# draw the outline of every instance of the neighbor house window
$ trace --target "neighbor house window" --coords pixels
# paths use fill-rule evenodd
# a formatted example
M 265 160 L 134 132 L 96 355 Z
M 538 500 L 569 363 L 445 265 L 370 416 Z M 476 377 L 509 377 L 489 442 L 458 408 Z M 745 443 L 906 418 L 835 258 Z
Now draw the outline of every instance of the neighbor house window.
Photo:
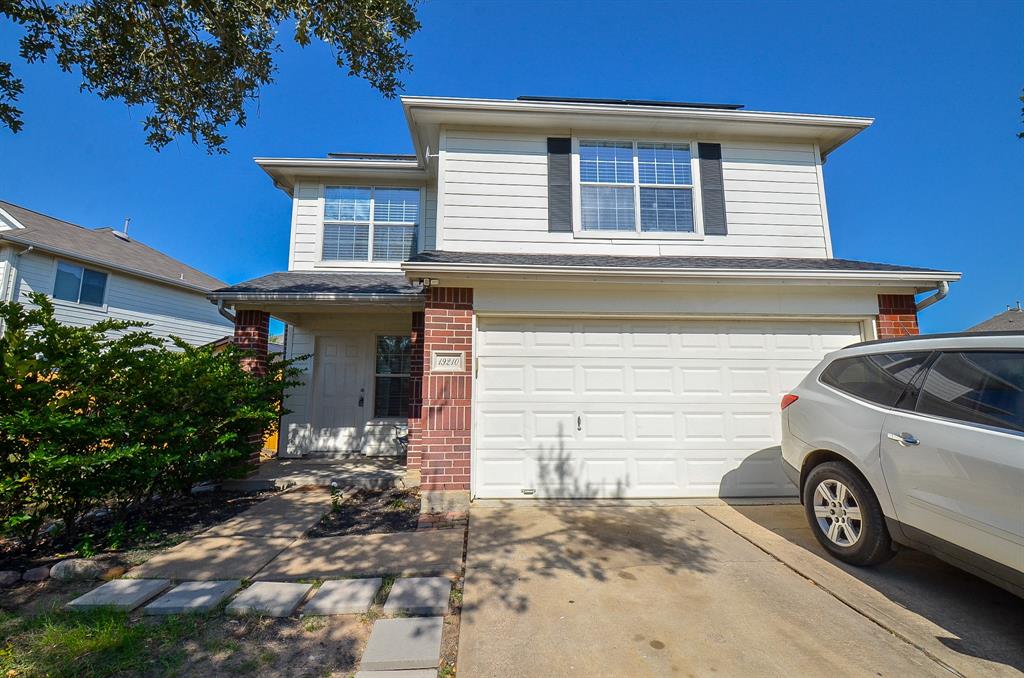
M 53 298 L 93 306 L 103 306 L 107 279 L 107 273 L 64 262 L 58 262 L 53 294 Z
M 322 257 L 323 261 L 404 261 L 416 250 L 416 234 L 419 218 L 420 189 L 368 187 L 326 187 L 325 191 Z
M 579 154 L 582 230 L 590 231 L 694 232 L 693 193 L 690 146 L 685 143 L 662 143 L 595 141 L 579 141 Z
M 409 402 L 411 351 L 411 339 L 407 336 L 378 336 L 376 345 L 374 417 L 407 417 Z

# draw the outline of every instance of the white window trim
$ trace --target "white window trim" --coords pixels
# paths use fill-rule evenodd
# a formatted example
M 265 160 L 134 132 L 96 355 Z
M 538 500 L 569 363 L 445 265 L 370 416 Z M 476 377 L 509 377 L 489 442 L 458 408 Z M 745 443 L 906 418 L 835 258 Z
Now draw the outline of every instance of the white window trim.
M 370 408 L 373 414 L 370 418 L 370 421 L 382 423 L 400 423 L 408 421 L 408 417 L 394 416 L 376 416 L 376 392 L 377 378 L 380 376 L 392 376 L 405 377 L 409 379 L 411 384 L 411 372 L 404 374 L 395 374 L 381 375 L 376 371 L 377 357 L 377 344 L 380 337 L 392 336 L 401 337 L 411 337 L 411 334 L 398 332 L 378 332 L 373 334 L 373 344 L 370 352 L 372 361 L 370 372 L 372 379 Z
M 108 313 L 108 299 L 111 277 L 111 273 L 96 267 L 91 267 L 83 263 L 77 263 L 70 260 L 53 258 L 50 277 L 51 283 L 49 298 L 54 305 L 78 309 L 87 309 L 104 313 Z M 54 294 L 56 286 L 56 280 L 58 269 L 60 263 L 81 268 L 83 271 L 87 269 L 106 275 L 106 281 L 104 286 L 102 304 L 98 305 L 86 304 L 79 301 L 72 301 L 56 298 Z M 81 281 L 78 296 L 81 296 Z
M 377 189 L 400 189 L 417 190 L 419 194 L 418 222 L 380 222 L 389 226 L 413 226 L 417 245 L 413 254 L 420 252 L 422 247 L 424 213 L 426 197 L 424 185 L 410 186 L 398 184 L 380 184 L 332 183 L 321 182 L 318 186 L 318 207 L 320 226 L 317 232 L 316 249 L 318 258 L 313 264 L 315 268 L 349 269 L 354 268 L 377 269 L 386 268 L 399 270 L 404 260 L 373 260 L 374 213 L 375 193 Z M 328 224 L 368 226 L 367 259 L 350 260 L 338 259 L 323 259 L 323 249 L 325 228 Z M 328 188 L 369 188 L 371 192 L 370 207 L 370 217 L 369 222 L 326 220 L 326 190 Z
M 571 162 L 572 180 L 573 234 L 575 238 L 608 240 L 625 239 L 682 240 L 701 240 L 705 238 L 700 191 L 700 181 L 699 162 L 696 152 L 698 141 L 691 139 L 674 139 L 639 137 L 625 138 L 597 135 L 587 135 L 583 137 L 572 135 L 572 149 Z M 581 140 L 617 143 L 633 143 L 633 175 L 635 231 L 591 230 L 584 230 L 582 226 L 582 198 L 579 149 Z M 672 188 L 670 185 L 641 184 L 639 180 L 637 146 L 641 143 L 664 143 L 685 144 L 689 145 L 692 184 L 690 186 L 692 198 L 694 232 L 642 231 L 640 223 L 640 211 L 639 188 L 644 187 Z M 603 185 L 625 187 L 625 184 L 596 184 L 588 183 L 588 185 Z

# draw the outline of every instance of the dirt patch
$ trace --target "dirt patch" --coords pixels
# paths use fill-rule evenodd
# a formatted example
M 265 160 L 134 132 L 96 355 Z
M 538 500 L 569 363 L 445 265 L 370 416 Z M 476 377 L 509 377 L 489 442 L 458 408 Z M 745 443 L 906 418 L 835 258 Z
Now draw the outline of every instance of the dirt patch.
M 416 530 L 420 511 L 420 498 L 418 489 L 390 489 L 359 490 L 344 498 L 339 494 L 335 498 L 331 510 L 321 521 L 308 532 L 308 537 L 312 538 L 379 533 L 390 533 Z
M 253 617 L 211 619 L 197 636 L 186 640 L 181 646 L 183 657 L 175 672 L 184 675 L 208 676 L 237 674 L 305 676 L 349 676 L 354 672 L 372 627 L 370 622 L 358 616 L 336 616 L 277 619 Z
M 57 531 L 52 537 L 44 537 L 30 557 L 20 553 L 20 545 L 13 540 L 0 539 L 0 570 L 10 569 L 21 570 L 53 563 L 65 558 L 80 556 L 87 557 L 100 556 L 111 565 L 134 565 L 148 558 L 154 551 L 175 545 L 206 529 L 233 517 L 272 496 L 274 492 L 246 493 L 217 491 L 163 500 L 155 500 L 132 511 L 131 515 L 123 518 L 110 513 L 99 514 L 85 520 L 80 530 L 80 534 L 73 542 Z

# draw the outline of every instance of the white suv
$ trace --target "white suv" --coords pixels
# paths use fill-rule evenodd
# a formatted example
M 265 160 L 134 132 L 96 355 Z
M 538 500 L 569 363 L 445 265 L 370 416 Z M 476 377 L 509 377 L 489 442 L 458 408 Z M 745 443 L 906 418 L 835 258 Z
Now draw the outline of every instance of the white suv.
M 835 557 L 855 565 L 873 565 L 892 557 L 895 543 L 924 550 L 1024 597 L 1024 333 L 983 333 L 876 341 L 853 345 L 829 355 L 782 402 L 783 468 L 799 489 L 807 518 L 818 541 Z

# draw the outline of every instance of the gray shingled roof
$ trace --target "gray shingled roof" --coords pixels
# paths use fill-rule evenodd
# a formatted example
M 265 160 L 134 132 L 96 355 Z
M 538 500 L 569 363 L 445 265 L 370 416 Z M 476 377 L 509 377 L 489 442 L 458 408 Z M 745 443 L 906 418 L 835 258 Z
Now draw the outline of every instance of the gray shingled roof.
M 415 297 L 422 292 L 422 286 L 409 282 L 402 273 L 364 273 L 297 271 L 274 273 L 234 285 L 214 290 L 210 297 L 243 297 L 247 295 L 257 296 L 270 294 L 281 295 L 362 295 Z
M 991 318 L 968 329 L 967 332 L 998 331 L 1017 331 L 1024 332 L 1024 312 L 1019 308 L 1011 308 L 1001 313 L 996 315 Z
M 0 207 L 25 227 L 0 232 L 0 240 L 7 240 L 90 262 L 136 273 L 144 277 L 161 279 L 171 284 L 188 286 L 207 291 L 224 286 L 224 282 L 187 265 L 134 239 L 123 240 L 109 228 L 90 229 L 24 208 L 1 200 Z
M 640 257 L 636 256 L 525 254 L 453 252 L 433 250 L 422 252 L 410 258 L 409 263 L 468 264 L 526 266 L 679 269 L 729 269 L 815 271 L 866 271 L 942 273 L 936 270 L 888 264 L 839 259 L 745 257 L 679 256 Z

